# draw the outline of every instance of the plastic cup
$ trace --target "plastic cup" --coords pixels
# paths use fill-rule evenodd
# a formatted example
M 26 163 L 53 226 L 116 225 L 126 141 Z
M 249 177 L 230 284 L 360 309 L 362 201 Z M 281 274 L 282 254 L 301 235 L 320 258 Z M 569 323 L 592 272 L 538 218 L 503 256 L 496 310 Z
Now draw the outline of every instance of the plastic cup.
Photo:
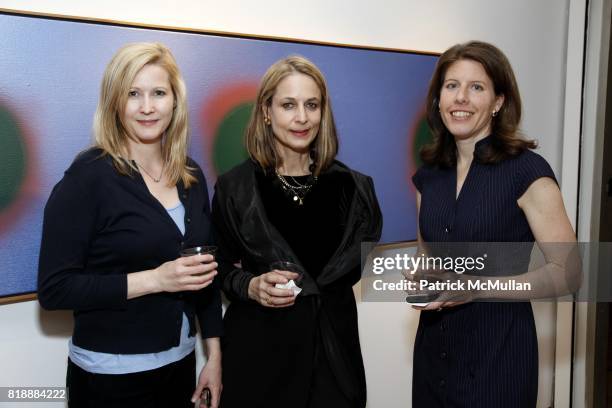
M 302 287 L 304 276 L 304 272 L 303 268 L 299 265 L 295 263 L 288 261 L 274 261 L 269 266 L 270 270 L 274 270 L 285 271 L 293 272 L 298 274 L 297 278 L 293 279 L 294 283 L 299 287 Z
M 180 250 L 180 256 L 182 257 L 186 257 L 203 254 L 209 254 L 214 256 L 217 249 L 217 247 L 215 246 L 198 246 L 194 247 L 188 248 Z
M 209 254 L 213 256 L 213 260 L 210 262 L 214 262 L 214 257 L 217 247 L 215 246 L 197 246 L 195 247 L 187 248 L 180 251 L 180 256 L 183 257 L 192 257 L 190 256 Z M 198 276 L 203 274 L 193 274 Z M 203 265 L 207 262 L 202 262 Z

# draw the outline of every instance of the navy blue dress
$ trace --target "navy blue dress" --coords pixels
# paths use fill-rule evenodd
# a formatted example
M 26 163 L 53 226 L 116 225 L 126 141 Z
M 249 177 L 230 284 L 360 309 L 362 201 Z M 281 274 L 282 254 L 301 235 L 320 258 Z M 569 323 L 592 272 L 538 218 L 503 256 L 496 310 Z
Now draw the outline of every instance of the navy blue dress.
M 531 304 L 527 302 L 474 302 L 437 311 L 421 311 L 414 349 L 413 390 L 413 408 L 458 407 L 495 407 L 524 408 L 536 406 L 538 381 L 538 356 L 536 332 Z M 460 193 L 456 199 L 456 168 L 446 169 L 422 166 L 414 176 L 413 182 L 421 194 L 419 221 L 421 235 L 425 242 L 533 242 L 534 238 L 525 216 L 516 201 L 536 179 L 543 177 L 555 178 L 553 171 L 542 157 L 530 150 L 496 164 L 482 164 L 477 158 L 491 143 L 491 136 L 476 143 L 474 158 Z

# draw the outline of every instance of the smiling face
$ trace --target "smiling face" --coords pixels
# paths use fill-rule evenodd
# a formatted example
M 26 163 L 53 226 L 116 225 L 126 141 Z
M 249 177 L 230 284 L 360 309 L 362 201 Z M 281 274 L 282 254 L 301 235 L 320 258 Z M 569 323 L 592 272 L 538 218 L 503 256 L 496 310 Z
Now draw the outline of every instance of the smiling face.
M 264 106 L 264 116 L 268 118 L 275 138 L 278 153 L 283 157 L 287 157 L 287 154 L 296 153 L 308 153 L 309 147 L 318 134 L 321 118 L 321 92 L 315 81 L 310 76 L 299 73 L 292 73 L 279 82 L 269 106 Z
M 160 141 L 172 118 L 175 100 L 167 71 L 159 65 L 153 64 L 147 64 L 137 74 L 130 88 L 122 119 L 123 123 L 131 137 L 141 143 L 155 143 Z
M 464 140 L 472 138 L 477 141 L 487 136 L 491 131 L 492 115 L 501 109 L 504 99 L 503 95 L 495 95 L 493 83 L 480 63 L 472 60 L 462 59 L 449 66 L 445 74 L 443 83 L 440 91 L 439 104 L 440 113 L 443 123 L 456 140 Z

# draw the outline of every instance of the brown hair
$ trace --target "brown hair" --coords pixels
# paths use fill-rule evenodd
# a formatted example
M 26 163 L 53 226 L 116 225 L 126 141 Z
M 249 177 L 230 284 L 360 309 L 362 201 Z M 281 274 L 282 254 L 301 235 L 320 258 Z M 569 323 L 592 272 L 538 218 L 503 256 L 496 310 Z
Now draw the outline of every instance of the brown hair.
M 285 78 L 294 73 L 300 73 L 308 76 L 314 80 L 321 93 L 321 121 L 318 133 L 311 145 L 311 156 L 314 162 L 314 175 L 318 175 L 332 163 L 338 151 L 338 142 L 336 129 L 328 94 L 327 84 L 321 71 L 309 60 L 300 56 L 290 56 L 278 61 L 268 68 L 262 79 L 258 90 L 256 102 L 251 114 L 245 137 L 245 144 L 251 158 L 258 163 L 265 169 L 273 168 L 279 166 L 281 158 L 277 152 L 275 138 L 271 128 L 264 120 L 264 107 L 270 106 L 278 84 Z
M 470 60 L 480 63 L 491 80 L 493 84 L 495 95 L 504 95 L 504 102 L 497 115 L 492 118 L 492 142 L 479 154 L 479 161 L 483 163 L 496 163 L 504 159 L 518 154 L 527 149 L 534 149 L 537 145 L 535 141 L 523 139 L 519 132 L 518 127 L 521 117 L 521 99 L 514 73 L 508 60 L 501 50 L 491 44 L 478 41 L 473 41 L 455 45 L 442 54 L 439 59 L 430 82 L 427 99 L 427 120 L 433 135 L 433 142 L 423 147 L 420 154 L 422 161 L 427 164 L 448 167 L 456 165 L 456 146 L 453 135 L 448 131 L 441 118 L 439 107 L 439 98 L 447 70 L 454 63 L 460 60 Z
M 128 98 L 128 92 L 139 71 L 147 64 L 156 64 L 167 71 L 175 102 L 172 118 L 165 132 L 162 144 L 162 154 L 169 185 L 175 185 L 180 179 L 187 188 L 198 179 L 192 174 L 195 169 L 187 166 L 188 122 L 186 88 L 177 64 L 170 50 L 160 43 L 133 43 L 124 46 L 117 52 L 107 66 L 102 79 L 99 102 L 94 117 L 93 127 L 96 146 L 112 157 L 115 168 L 122 174 L 129 175 L 138 170 L 126 157 L 129 134 L 121 120 Z

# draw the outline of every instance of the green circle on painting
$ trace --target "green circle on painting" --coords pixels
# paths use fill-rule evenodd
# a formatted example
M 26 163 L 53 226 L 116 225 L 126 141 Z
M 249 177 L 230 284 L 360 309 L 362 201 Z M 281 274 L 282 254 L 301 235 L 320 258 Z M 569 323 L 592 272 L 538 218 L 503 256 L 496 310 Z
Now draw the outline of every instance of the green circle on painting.
M 420 150 L 423 146 L 432 142 L 433 140 L 433 136 L 429 128 L 426 118 L 422 117 L 419 121 L 417 125 L 416 130 L 414 137 L 413 150 L 413 159 L 415 164 L 415 168 L 421 167 L 422 163 L 420 156 Z
M 5 108 L 0 105 L 0 211 L 6 209 L 9 205 L 15 201 L 21 186 L 24 181 L 26 170 L 26 159 L 25 146 L 15 117 Z
M 244 145 L 244 135 L 254 103 L 245 103 L 236 106 L 224 117 L 215 135 L 213 147 L 213 164 L 217 174 L 222 174 L 248 158 L 248 153 Z

